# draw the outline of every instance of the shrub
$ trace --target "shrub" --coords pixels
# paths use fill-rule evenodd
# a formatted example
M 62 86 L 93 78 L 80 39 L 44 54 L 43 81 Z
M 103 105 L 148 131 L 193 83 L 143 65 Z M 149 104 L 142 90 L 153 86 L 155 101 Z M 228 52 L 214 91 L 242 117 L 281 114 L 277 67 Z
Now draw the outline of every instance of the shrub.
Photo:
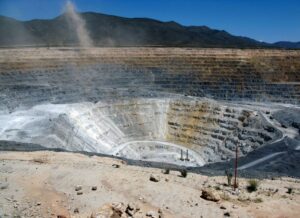
M 225 170 L 225 173 L 227 177 L 227 182 L 228 186 L 231 186 L 231 181 L 233 176 L 231 172 L 227 170 Z
M 170 173 L 170 169 L 168 168 L 167 168 L 163 170 L 163 174 L 169 174 Z
M 183 169 L 179 172 L 181 173 L 181 177 L 183 177 L 183 178 L 187 177 L 187 170 L 185 169 Z
M 257 198 L 253 200 L 255 204 L 256 203 L 262 203 L 263 202 L 262 198 Z
M 214 186 L 215 190 L 221 190 L 221 187 L 219 186 Z
M 254 179 L 252 179 L 248 181 L 248 185 L 247 188 L 248 192 L 252 192 L 257 191 L 257 189 L 259 185 L 258 181 Z
M 294 193 L 293 192 L 293 188 L 292 187 L 288 187 L 287 193 L 290 194 Z

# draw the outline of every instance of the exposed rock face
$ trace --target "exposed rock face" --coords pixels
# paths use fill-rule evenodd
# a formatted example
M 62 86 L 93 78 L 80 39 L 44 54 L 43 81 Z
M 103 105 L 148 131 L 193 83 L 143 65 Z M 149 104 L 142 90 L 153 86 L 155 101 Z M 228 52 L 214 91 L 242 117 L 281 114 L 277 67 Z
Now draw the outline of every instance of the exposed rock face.
M 172 163 L 181 164 L 180 157 L 181 150 L 186 154 L 186 147 L 189 152 L 189 161 L 185 164 L 196 165 L 202 165 L 208 162 L 220 161 L 234 156 L 235 146 L 239 136 L 233 134 L 234 129 L 238 131 L 242 140 L 246 145 L 241 148 L 242 154 L 246 154 L 274 138 L 276 138 L 278 133 L 265 130 L 260 116 L 256 116 L 254 111 L 248 111 L 251 115 L 246 119 L 251 121 L 255 128 L 250 126 L 244 127 L 237 118 L 243 114 L 244 110 L 236 107 L 233 114 L 226 112 L 227 107 L 211 101 L 202 101 L 171 99 L 141 99 L 139 100 L 124 101 L 113 104 L 99 103 L 85 103 L 69 105 L 43 105 L 34 107 L 26 111 L 18 111 L 2 116 L 2 132 L 0 139 L 40 144 L 50 148 L 61 148 L 75 151 L 79 150 L 112 154 L 135 159 L 141 159 L 154 161 L 164 159 Z M 20 125 L 18 129 L 10 128 L 15 125 Z M 22 125 L 18 124 L 20 118 L 24 121 Z
M 238 140 L 242 143 L 239 155 L 244 155 L 261 146 L 278 138 L 280 133 L 269 124 L 259 110 L 233 103 L 239 101 L 277 102 L 299 104 L 300 88 L 300 51 L 260 50 L 238 50 L 159 48 L 134 48 L 110 49 L 106 48 L 74 49 L 53 49 L 39 48 L 37 49 L 4 49 L 0 51 L 0 140 L 5 140 L 38 144 L 50 148 L 61 148 L 73 151 L 89 151 L 117 155 L 129 158 L 153 161 L 163 161 L 191 166 L 197 166 L 216 161 L 226 160 L 234 156 L 235 146 Z M 180 160 L 182 151 L 186 156 Z M 215 100 L 227 100 L 222 102 Z
M 10 102 L 10 109 L 20 105 L 33 105 L 44 102 L 66 103 L 116 98 L 163 96 L 157 91 L 172 93 L 188 94 L 194 96 L 205 96 L 225 100 L 245 100 L 299 103 L 300 83 L 299 73 L 300 65 L 300 51 L 258 50 L 202 49 L 160 48 L 91 48 L 87 50 L 65 49 L 51 49 L 42 48 L 38 49 L 2 49 L 0 53 L 0 65 L 1 73 L 0 77 L 3 100 Z

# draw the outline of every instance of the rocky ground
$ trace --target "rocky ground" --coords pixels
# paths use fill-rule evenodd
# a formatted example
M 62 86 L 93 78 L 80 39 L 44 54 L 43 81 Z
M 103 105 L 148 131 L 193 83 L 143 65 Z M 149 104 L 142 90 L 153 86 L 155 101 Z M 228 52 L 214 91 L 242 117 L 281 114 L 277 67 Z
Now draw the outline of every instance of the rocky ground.
M 299 217 L 300 211 L 300 179 L 278 178 L 271 180 L 259 180 L 258 190 L 251 193 L 247 191 L 248 179 L 238 179 L 239 188 L 236 192 L 226 185 L 227 177 L 211 177 L 187 172 L 187 177 L 183 177 L 179 171 L 171 171 L 167 175 L 159 169 L 127 165 L 124 161 L 105 157 L 91 156 L 91 157 L 81 154 L 45 151 L 36 152 L 0 152 L 0 217 L 112 217 L 116 218 L 121 217 L 198 217 Z

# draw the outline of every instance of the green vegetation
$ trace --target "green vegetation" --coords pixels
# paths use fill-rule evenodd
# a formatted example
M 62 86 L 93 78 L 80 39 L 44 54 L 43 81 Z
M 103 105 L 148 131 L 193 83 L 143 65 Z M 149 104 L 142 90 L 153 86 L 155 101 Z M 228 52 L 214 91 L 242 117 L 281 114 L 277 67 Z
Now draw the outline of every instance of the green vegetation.
M 227 185 L 230 186 L 231 186 L 231 181 L 233 176 L 231 172 L 229 170 L 225 170 L 225 173 L 227 177 Z
M 185 169 L 183 169 L 179 172 L 181 173 L 181 177 L 186 178 L 187 176 L 187 170 Z
M 257 180 L 253 179 L 252 179 L 248 181 L 248 185 L 247 188 L 248 192 L 252 192 L 257 191 L 259 184 L 259 182 Z
M 293 192 L 293 188 L 292 187 L 288 187 L 287 193 L 290 194 L 294 193 Z

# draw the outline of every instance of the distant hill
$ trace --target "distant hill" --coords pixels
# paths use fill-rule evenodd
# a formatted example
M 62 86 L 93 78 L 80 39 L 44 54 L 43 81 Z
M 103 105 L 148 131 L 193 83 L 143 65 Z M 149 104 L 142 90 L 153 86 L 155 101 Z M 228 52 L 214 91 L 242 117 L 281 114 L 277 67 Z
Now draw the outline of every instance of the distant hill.
M 286 48 L 292 48 L 291 46 L 287 47 L 285 42 L 284 46 L 281 44 L 270 44 L 264 43 L 245 37 L 234 36 L 224 31 L 217 30 L 204 26 L 184 26 L 174 22 L 163 22 L 151 19 L 143 18 L 125 18 L 97 13 L 88 12 L 80 14 L 85 21 L 88 32 L 93 41 L 95 46 L 167 46 L 190 47 L 217 47 L 222 48 L 226 47 L 235 48 L 257 48 L 272 47 L 276 46 Z M 34 20 L 22 22 L 8 17 L 0 16 L 0 47 L 21 46 L 71 46 L 78 45 L 78 40 L 74 30 L 74 26 L 71 25 L 65 13 L 53 19 L 47 20 Z
M 281 42 L 277 42 L 272 45 L 274 45 L 278 47 L 290 49 L 300 49 L 300 42 L 293 42 L 283 41 L 279 41 Z

